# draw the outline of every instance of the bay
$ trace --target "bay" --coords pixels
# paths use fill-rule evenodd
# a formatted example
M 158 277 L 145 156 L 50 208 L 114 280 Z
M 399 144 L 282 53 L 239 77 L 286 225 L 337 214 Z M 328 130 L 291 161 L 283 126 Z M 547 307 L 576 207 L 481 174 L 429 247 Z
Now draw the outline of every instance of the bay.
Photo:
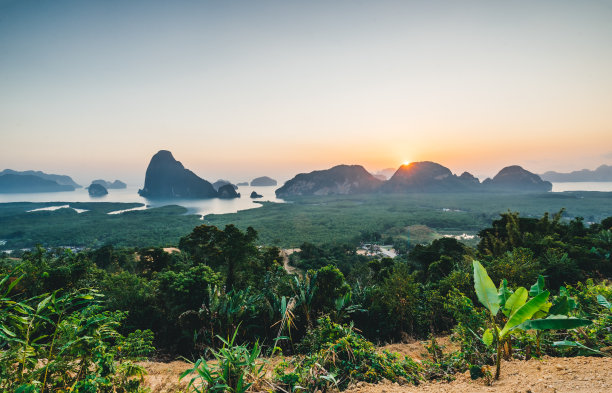
M 171 205 L 179 205 L 188 209 L 188 213 L 201 215 L 233 213 L 242 210 L 256 208 L 262 205 L 255 201 L 266 201 L 278 203 L 284 203 L 282 199 L 276 198 L 274 191 L 279 187 L 264 187 L 240 186 L 237 191 L 241 194 L 241 198 L 229 199 L 214 198 L 210 199 L 182 199 L 160 200 L 150 200 L 138 195 L 139 186 L 129 185 L 124 189 L 109 189 L 107 195 L 100 197 L 90 197 L 86 188 L 81 188 L 74 191 L 42 193 L 0 194 L 0 203 L 17 202 L 108 202 L 143 203 L 147 208 Z M 264 197 L 251 200 L 250 195 L 253 190 Z
M 612 182 L 554 182 L 552 190 L 553 192 L 576 191 L 593 191 L 612 192 Z
M 74 191 L 62 192 L 9 194 L 0 194 L 0 203 L 15 202 L 108 202 L 143 203 L 147 208 L 171 205 L 179 205 L 187 208 L 189 213 L 203 215 L 233 213 L 238 211 L 256 208 L 262 205 L 256 201 L 266 201 L 278 203 L 285 203 L 282 199 L 275 197 L 275 190 L 279 187 L 262 187 L 240 186 L 238 190 L 241 194 L 241 198 L 229 199 L 221 199 L 217 198 L 207 199 L 183 199 L 161 200 L 150 200 L 138 195 L 139 185 L 129 185 L 124 189 L 109 189 L 109 194 L 102 197 L 91 197 L 85 188 L 81 188 Z M 580 191 L 597 191 L 612 192 L 612 182 L 555 182 L 551 192 Z M 253 190 L 264 197 L 254 200 L 249 197 Z

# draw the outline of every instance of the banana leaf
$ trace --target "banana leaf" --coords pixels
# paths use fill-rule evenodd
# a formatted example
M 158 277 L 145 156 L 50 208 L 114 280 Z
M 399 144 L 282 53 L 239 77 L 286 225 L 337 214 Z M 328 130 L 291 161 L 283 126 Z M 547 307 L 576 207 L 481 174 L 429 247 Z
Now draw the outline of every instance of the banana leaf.
M 544 281 L 544 277 L 541 275 L 539 275 L 536 283 L 530 288 L 529 293 L 530 296 L 534 297 L 538 295 L 544 291 L 545 282 Z
M 552 315 L 544 319 L 537 319 L 525 321 L 516 328 L 526 330 L 557 330 L 574 329 L 578 327 L 587 326 L 593 323 L 591 320 L 582 318 L 570 317 L 563 315 Z
M 544 291 L 535 297 L 530 300 L 525 304 L 517 310 L 514 313 L 510 318 L 502 330 L 500 334 L 500 341 L 513 329 L 517 326 L 528 320 L 537 312 L 541 309 L 542 305 L 546 304 L 548 299 L 549 293 L 548 291 Z
M 478 261 L 474 260 L 473 262 L 474 274 L 474 286 L 479 301 L 495 316 L 500 308 L 500 301 L 498 291 L 496 287 L 487 273 L 485 268 Z
M 498 294 L 500 302 L 500 307 L 504 307 L 507 301 L 513 293 L 507 286 L 507 280 L 503 279 L 499 287 Z
M 602 306 L 609 309 L 612 309 L 612 305 L 604 296 L 600 295 L 598 295 L 597 298 L 598 303 Z
M 504 306 L 503 313 L 508 317 L 512 316 L 516 310 L 517 310 L 525 304 L 527 300 L 528 296 L 527 290 L 523 287 L 519 287 L 507 300 Z
M 562 340 L 564 341 L 557 341 L 553 343 L 553 346 L 558 347 L 575 347 L 594 352 L 605 356 L 609 356 L 609 355 L 603 352 L 588 347 L 580 343 L 572 341 L 566 340 Z

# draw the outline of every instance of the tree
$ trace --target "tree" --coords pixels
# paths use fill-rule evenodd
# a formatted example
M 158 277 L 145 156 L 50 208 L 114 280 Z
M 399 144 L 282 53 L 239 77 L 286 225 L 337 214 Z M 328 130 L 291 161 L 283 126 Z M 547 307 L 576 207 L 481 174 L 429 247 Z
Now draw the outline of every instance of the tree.
M 321 313 L 328 313 L 334 309 L 336 300 L 350 292 L 350 287 L 345 281 L 344 276 L 340 270 L 333 266 L 329 265 L 318 270 L 314 275 L 313 281 L 316 288 L 314 295 L 313 302 L 315 309 Z
M 201 225 L 195 228 L 192 233 L 182 238 L 179 243 L 179 248 L 191 255 L 196 263 L 208 265 L 224 274 L 226 291 L 230 291 L 237 283 L 239 271 L 248 270 L 248 262 L 257 262 L 260 256 L 257 248 L 254 243 L 257 238 L 257 232 L 249 226 L 244 234 L 241 230 L 231 224 L 226 226 L 223 231 L 214 226 Z

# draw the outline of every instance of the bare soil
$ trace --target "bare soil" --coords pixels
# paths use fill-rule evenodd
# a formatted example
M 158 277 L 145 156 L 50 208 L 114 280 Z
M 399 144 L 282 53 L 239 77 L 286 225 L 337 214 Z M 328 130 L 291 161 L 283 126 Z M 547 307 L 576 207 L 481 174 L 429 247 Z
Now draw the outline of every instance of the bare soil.
M 487 386 L 484 379 L 470 380 L 469 372 L 458 374 L 453 382 L 424 382 L 417 386 L 411 384 L 400 386 L 399 384 L 386 381 L 376 384 L 358 383 L 344 392 L 351 393 L 453 392 L 544 393 L 565 392 L 612 393 L 612 358 L 581 357 L 567 358 L 558 358 L 546 357 L 540 360 L 502 362 L 501 379 L 493 382 L 491 386 Z M 174 393 L 185 392 L 188 381 L 188 377 L 179 382 L 179 375 L 191 367 L 187 362 L 175 361 L 170 363 L 148 362 L 140 363 L 149 371 L 145 378 L 145 386 L 149 387 L 151 393 Z M 414 341 L 406 343 L 385 345 L 379 349 L 398 353 L 403 356 L 408 356 L 418 361 L 427 358 L 427 352 L 424 346 L 427 342 Z M 447 337 L 437 338 L 439 344 L 450 350 L 456 349 Z M 269 359 L 267 377 L 271 376 L 271 371 L 280 359 Z M 264 388 L 266 383 L 256 384 Z M 494 374 L 494 368 L 489 370 Z M 269 391 L 269 388 L 260 391 Z
M 486 386 L 482 379 L 474 381 L 470 379 L 469 372 L 457 375 L 455 380 L 449 383 L 441 382 L 427 382 L 418 386 L 408 385 L 401 386 L 389 382 L 376 384 L 360 384 L 344 392 L 351 393 L 394 393 L 425 392 L 494 392 L 525 393 L 583 392 L 596 393 L 612 393 L 612 358 L 581 357 L 569 358 L 553 358 L 547 357 L 541 360 L 503 362 L 500 380 L 493 382 L 492 386 Z

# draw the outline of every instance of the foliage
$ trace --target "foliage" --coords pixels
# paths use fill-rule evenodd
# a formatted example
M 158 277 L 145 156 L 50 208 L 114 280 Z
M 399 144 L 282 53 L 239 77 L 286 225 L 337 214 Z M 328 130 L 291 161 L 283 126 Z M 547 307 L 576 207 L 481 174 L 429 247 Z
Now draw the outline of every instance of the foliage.
M 229 291 L 239 282 L 247 283 L 249 276 L 243 273 L 250 273 L 249 265 L 252 259 L 256 259 L 258 251 L 254 243 L 257 237 L 257 232 L 250 226 L 244 233 L 231 224 L 221 230 L 214 226 L 201 225 L 193 229 L 192 233 L 182 238 L 179 243 L 179 248 L 191 255 L 196 264 L 205 264 L 223 273 L 225 280 L 225 287 Z
M 510 347 L 509 337 L 515 329 L 523 330 L 570 329 L 590 324 L 591 320 L 558 315 L 552 315 L 544 319 L 540 319 L 547 314 L 552 305 L 548 300 L 550 293 L 543 290 L 543 278 L 539 278 L 528 293 L 534 297 L 528 300 L 526 288 L 519 287 L 513 294 L 507 287 L 507 282 L 503 280 L 498 290 L 493 283 L 486 270 L 479 262 L 474 260 L 474 286 L 478 299 L 490 313 L 492 329 L 487 329 L 483 335 L 483 342 L 488 346 L 492 344 L 495 338 L 497 348 L 495 380 L 499 378 L 502 349 L 507 342 Z M 507 319 L 500 331 L 495 318 L 501 308 Z
M 139 392 L 144 369 L 125 363 L 117 365 L 115 358 L 119 349 L 116 343 L 135 342 L 134 337 L 123 338 L 117 331 L 126 314 L 119 312 L 103 312 L 100 306 L 103 297 L 94 290 L 84 290 L 62 294 L 58 291 L 20 300 L 17 295 L 11 293 L 19 281 L 17 277 L 6 275 L 0 282 L 3 292 L 0 302 L 0 389 L 7 391 L 23 391 L 42 392 L 58 390 L 80 392 Z M 152 351 L 150 332 L 146 342 Z M 131 358 L 133 354 L 125 353 L 123 359 Z
M 457 289 L 453 289 L 449 293 L 444 304 L 445 309 L 450 313 L 457 322 L 453 329 L 452 340 L 459 343 L 460 347 L 458 355 L 463 358 L 467 364 L 482 366 L 490 363 L 490 359 L 492 359 L 493 352 L 490 346 L 485 345 L 481 337 L 484 332 L 484 327 L 486 326 L 487 316 L 484 310 L 476 308 L 471 299 L 466 296 Z
M 410 272 L 409 267 L 405 264 L 397 264 L 394 268 L 392 273 L 378 286 L 374 287 L 370 294 L 369 302 L 366 304 L 369 311 L 369 318 L 378 322 L 374 326 L 378 335 L 384 337 L 397 337 L 402 332 L 415 333 L 415 328 L 417 307 L 419 303 L 420 287 L 418 284 L 415 274 Z
M 468 364 L 460 352 L 444 353 L 444 348 L 438 344 L 436 338 L 432 335 L 430 338 L 430 344 L 425 347 L 432 360 L 426 359 L 422 361 L 423 372 L 422 373 L 424 378 L 428 380 L 438 380 L 451 381 L 456 373 L 463 372 L 468 369 Z
M 400 246 L 412 247 L 407 227 L 411 225 L 425 225 L 437 232 L 455 234 L 474 233 L 490 225 L 491 221 L 508 209 L 533 217 L 566 208 L 565 217 L 585 217 L 586 221 L 595 222 L 607 218 L 612 193 L 580 192 L 501 195 L 496 196 L 461 193 L 452 194 L 356 195 L 292 198 L 292 202 L 283 204 L 264 202 L 261 207 L 230 214 L 206 215 L 206 223 L 221 228 L 231 223 L 243 231 L 250 227 L 257 228 L 262 244 L 286 247 L 298 247 L 305 242 L 320 245 L 331 241 L 357 244 L 362 231 L 377 232 L 384 238 L 391 235 Z M 187 214 L 187 209 L 177 206 L 169 206 L 109 215 L 108 212 L 143 206 L 141 204 L 52 202 L 48 203 L 0 203 L 0 238 L 8 241 L 1 249 L 17 249 L 32 247 L 39 243 L 46 247 L 60 247 L 73 246 L 98 248 L 106 244 L 123 247 L 143 247 L 176 245 L 181 237 L 202 223 L 199 215 Z M 27 211 L 46 206 L 65 205 L 90 210 L 80 214 L 71 209 L 31 212 Z
M 386 352 L 378 353 L 374 348 L 373 344 L 354 331 L 352 327 L 335 323 L 326 317 L 318 320 L 318 326 L 309 335 L 303 344 L 308 350 L 308 354 L 303 358 L 295 358 L 287 364 L 281 364 L 276 373 L 277 381 L 292 390 L 303 389 L 307 391 L 325 390 L 336 387 L 343 391 L 352 383 L 362 381 L 374 383 L 386 379 L 393 382 L 409 383 L 418 383 L 420 366 L 408 358 L 402 360 L 396 355 Z
M 612 286 L 609 284 L 595 285 L 592 280 L 587 280 L 586 283 L 579 283 L 574 287 L 569 285 L 566 289 L 568 296 L 572 296 L 575 300 L 576 306 L 574 311 L 575 315 L 594 320 L 590 326 L 570 331 L 558 341 L 568 341 L 579 344 L 571 346 L 561 352 L 565 355 L 591 355 L 594 353 L 599 353 L 603 349 L 612 347 L 612 332 L 610 328 L 612 325 L 612 310 L 609 303 L 612 299 Z
M 241 393 L 245 392 L 256 382 L 263 376 L 263 363 L 257 364 L 257 360 L 260 354 L 261 350 L 257 342 L 250 351 L 245 345 L 236 345 L 235 341 L 238 330 L 237 328 L 231 338 L 225 339 L 218 337 L 219 341 L 223 342 L 223 347 L 217 351 L 211 349 L 210 351 L 215 358 L 216 362 L 209 365 L 205 358 L 201 358 L 194 364 L 192 368 L 186 371 L 181 375 L 181 379 L 193 374 L 189 382 L 188 388 L 198 393 L 207 392 L 218 392 Z
M 314 232 L 301 239 L 302 251 L 295 253 L 290 262 L 309 268 L 292 275 L 284 270 L 278 248 L 258 247 L 259 234 L 240 225 L 217 228 L 206 225 L 184 231 L 181 251 L 158 248 L 120 248 L 110 244 L 80 252 L 37 248 L 16 258 L 0 257 L 0 272 L 9 275 L 13 284 L 11 302 L 25 302 L 23 317 L 33 321 L 29 339 L 24 329 L 15 334 L 23 342 L 47 335 L 29 346 L 47 346 L 57 326 L 83 326 L 78 317 L 91 324 L 103 323 L 116 333 L 108 336 L 92 334 L 91 343 L 81 340 L 79 352 L 87 353 L 92 374 L 84 373 L 78 380 L 93 386 L 111 382 L 117 385 L 121 367 L 115 363 L 152 354 L 151 331 L 158 356 L 211 357 L 226 344 L 217 337 L 231 337 L 240 325 L 235 340 L 240 343 L 260 342 L 264 353 L 304 354 L 311 360 L 327 348 L 327 353 L 351 353 L 353 346 L 363 349 L 365 344 L 352 336 L 356 330 L 363 339 L 380 343 L 453 331 L 453 339 L 461 345 L 461 351 L 443 356 L 435 343 L 430 346 L 433 359 L 420 373 L 427 378 L 448 379 L 454 370 L 487 366 L 501 357 L 523 359 L 544 354 L 555 356 L 585 354 L 600 356 L 612 347 L 609 328 L 612 324 L 608 303 L 612 300 L 610 288 L 604 281 L 612 272 L 609 220 L 588 225 L 580 218 L 569 219 L 564 212 L 535 219 L 528 214 L 537 208 L 527 209 L 524 217 L 510 211 L 491 223 L 494 213 L 484 215 L 487 203 L 465 195 L 455 201 L 443 195 L 420 199 L 413 195 L 404 200 L 384 196 L 377 205 L 368 197 L 354 196 L 299 200 L 292 206 L 275 206 L 259 209 L 284 209 L 302 214 L 303 220 L 313 220 Z M 341 371 L 330 371 L 339 365 L 297 367 L 297 357 L 278 378 L 288 385 L 332 386 L 345 380 Z M 438 239 L 427 245 L 416 244 L 413 221 L 429 224 L 443 231 L 485 228 L 477 250 L 451 238 Z M 35 317 L 38 304 L 53 293 L 58 298 L 71 294 L 88 294 L 80 288 L 95 288 L 93 302 L 73 320 L 74 306 L 60 317 L 44 306 Z M 387 237 L 404 243 L 408 252 L 393 259 L 356 254 L 357 239 L 381 240 Z M 492 319 L 487 310 L 476 306 L 479 297 L 474 287 L 474 258 L 480 259 L 499 287 L 493 286 L 487 297 L 491 308 L 498 302 L 498 311 Z M 530 319 L 515 325 L 510 319 L 523 307 L 546 290 L 551 293 Z M 436 205 L 467 202 L 475 211 L 443 212 Z M 585 319 L 594 323 L 565 331 L 536 329 L 561 323 L 582 324 Z M 74 366 L 74 361 L 54 362 L 48 367 L 48 377 L 58 381 L 62 364 Z M 334 324 L 347 323 L 350 331 L 342 332 L 330 324 L 330 333 L 315 321 L 325 316 Z M 26 352 L 25 375 L 36 374 L 30 348 L 22 345 Z M 329 337 L 353 337 L 331 350 Z M 56 342 L 65 345 L 70 329 L 58 330 Z M 286 235 L 296 239 L 309 228 L 308 224 Z M 95 374 L 95 364 L 101 364 L 111 377 Z M 362 211 L 364 206 L 372 210 L 336 221 L 335 217 Z M 605 196 L 588 195 L 586 203 L 605 201 Z M 534 206 L 546 206 L 552 199 L 544 194 Z M 262 243 L 269 243 L 270 228 L 263 228 Z M 500 356 L 496 353 L 502 331 L 505 335 Z M 174 224 L 172 213 L 162 219 L 169 226 Z M 486 206 L 476 212 L 476 201 Z M 593 276 L 582 285 L 575 281 Z M 324 237 L 326 244 L 310 241 Z M 11 350 L 21 353 L 15 341 Z M 292 212 L 287 219 L 297 225 Z M 477 272 L 477 280 L 483 281 L 485 276 Z M 80 356 L 75 351 L 61 356 Z M 345 232 L 335 239 L 339 227 Z M 522 202 L 534 202 L 533 195 Z M 10 371 L 3 362 L 3 373 Z M 9 351 L 8 343 L 0 351 Z M 328 217 L 318 215 L 324 210 Z

